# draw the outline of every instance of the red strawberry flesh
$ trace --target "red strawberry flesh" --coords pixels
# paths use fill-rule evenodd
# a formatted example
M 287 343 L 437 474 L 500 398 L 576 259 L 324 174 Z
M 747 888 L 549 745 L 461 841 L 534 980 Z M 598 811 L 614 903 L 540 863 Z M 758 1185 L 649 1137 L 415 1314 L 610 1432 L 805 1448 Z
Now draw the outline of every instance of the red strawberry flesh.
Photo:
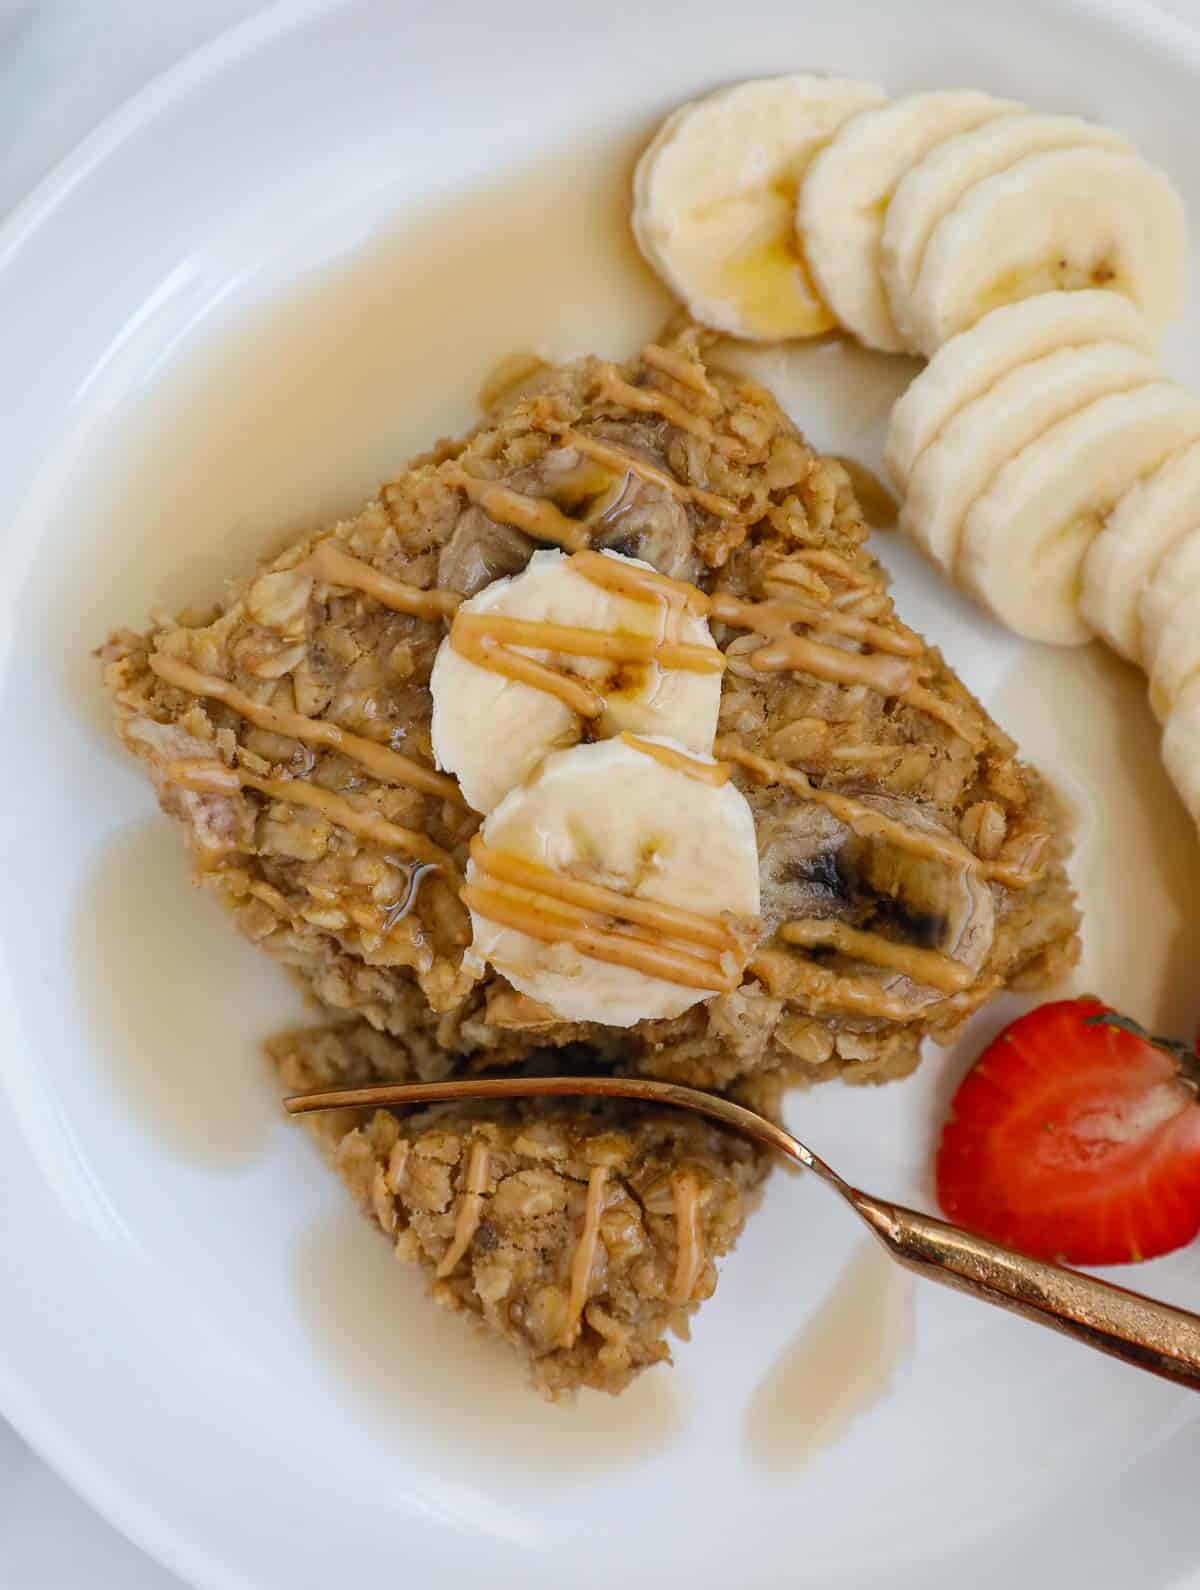
M 951 1220 L 1035 1256 L 1082 1264 L 1120 1263 L 1161 1254 L 1190 1241 L 1200 1229 L 1200 1114 L 1194 1082 L 1181 1069 L 1180 1056 L 1127 1027 L 1097 999 L 1086 998 L 1046 1004 L 1014 1023 L 986 1050 L 957 1091 L 937 1159 L 938 1200 Z

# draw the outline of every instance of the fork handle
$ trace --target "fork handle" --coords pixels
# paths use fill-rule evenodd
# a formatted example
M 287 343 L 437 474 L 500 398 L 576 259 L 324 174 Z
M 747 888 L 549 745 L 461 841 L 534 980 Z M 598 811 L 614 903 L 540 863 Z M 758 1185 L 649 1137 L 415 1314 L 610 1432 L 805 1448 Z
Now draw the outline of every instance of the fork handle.
M 1023 1255 L 936 1218 L 846 1187 L 843 1193 L 893 1257 L 910 1270 L 1063 1333 L 1127 1363 L 1194 1390 L 1200 1390 L 1200 1316 L 1080 1272 Z

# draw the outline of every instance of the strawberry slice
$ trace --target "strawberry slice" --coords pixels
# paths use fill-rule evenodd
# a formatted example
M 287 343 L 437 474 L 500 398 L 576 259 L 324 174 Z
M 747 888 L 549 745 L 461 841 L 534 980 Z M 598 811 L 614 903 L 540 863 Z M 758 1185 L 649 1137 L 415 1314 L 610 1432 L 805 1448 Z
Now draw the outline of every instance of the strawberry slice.
M 1044 1004 L 1013 1023 L 985 1050 L 956 1092 L 936 1160 L 937 1197 L 946 1216 L 969 1229 L 1036 1257 L 1078 1264 L 1126 1263 L 1160 1255 L 1190 1242 L 1200 1229 L 1200 1063 L 1190 1046 L 1152 1038 L 1135 1024 L 1091 996 Z

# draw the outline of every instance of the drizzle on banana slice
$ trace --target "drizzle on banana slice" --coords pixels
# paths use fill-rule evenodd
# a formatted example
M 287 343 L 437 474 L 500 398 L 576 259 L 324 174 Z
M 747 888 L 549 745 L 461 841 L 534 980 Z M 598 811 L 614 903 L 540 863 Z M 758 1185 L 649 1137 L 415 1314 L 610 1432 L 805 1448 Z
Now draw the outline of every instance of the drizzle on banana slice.
M 474 958 L 491 963 L 515 988 L 569 1020 L 619 1026 L 677 1016 L 700 1001 L 735 989 L 756 936 L 760 898 L 758 848 L 750 804 L 707 755 L 697 756 L 674 741 L 621 738 L 551 754 L 528 784 L 512 790 L 489 815 L 473 848 L 463 897 L 472 915 Z

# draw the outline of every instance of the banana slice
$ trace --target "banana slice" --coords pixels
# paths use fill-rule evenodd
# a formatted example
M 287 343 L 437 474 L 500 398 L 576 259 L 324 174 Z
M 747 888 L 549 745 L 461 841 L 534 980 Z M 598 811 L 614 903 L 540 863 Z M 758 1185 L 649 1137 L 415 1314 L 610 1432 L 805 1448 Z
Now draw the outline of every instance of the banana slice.
M 1181 201 L 1163 174 L 1134 157 L 1103 149 L 1075 148 L 1030 155 L 1005 171 L 977 183 L 939 223 L 931 234 L 908 307 L 916 345 L 929 354 L 997 306 L 1053 289 L 1108 288 L 1133 300 L 1157 332 L 1175 314 L 1183 295 L 1187 231 Z
M 1092 634 L 1077 612 L 1083 559 L 1110 508 L 1140 477 L 1157 468 L 1171 452 L 1200 436 L 1200 402 L 1174 383 L 1163 381 L 1104 397 L 1053 425 L 1012 459 L 967 513 L 957 569 L 961 581 L 993 614 L 1021 636 L 1057 644 L 1083 644 Z
M 1200 673 L 1200 621 L 1198 617 L 1197 594 L 1200 590 L 1200 531 L 1195 530 L 1180 542 L 1164 563 L 1145 597 L 1145 611 L 1149 620 L 1144 630 L 1145 665 L 1149 675 L 1151 704 L 1160 721 L 1165 722 Z
M 963 522 L 972 504 L 1009 460 L 1056 422 L 1106 394 L 1152 383 L 1157 377 L 1156 361 L 1117 341 L 1059 350 L 1012 370 L 981 396 L 961 408 L 919 457 L 910 476 L 899 524 L 932 560 L 949 573 L 956 565 Z
M 897 328 L 890 311 L 882 280 L 880 250 L 888 204 L 901 179 L 929 150 L 944 140 L 994 118 L 1020 112 L 1021 104 L 977 92 L 939 92 L 915 95 L 860 113 L 845 123 L 811 163 L 800 188 L 796 218 L 803 250 L 818 288 L 838 322 L 866 345 L 886 352 L 904 352 L 913 346 Z
M 689 759 L 675 742 L 615 739 L 549 755 L 527 786 L 513 789 L 488 817 L 472 850 L 464 898 L 472 914 L 474 958 L 490 962 L 516 988 L 569 1020 L 629 1026 L 640 1020 L 673 1018 L 705 998 L 735 987 L 758 929 L 759 869 L 755 824 L 749 804 L 732 783 L 709 782 L 723 771 L 708 757 Z
M 1174 607 L 1159 636 L 1150 678 L 1150 699 L 1152 707 L 1160 722 L 1167 722 L 1200 672 L 1200 625 L 1194 603 L 1179 602 Z
M 892 319 L 909 347 L 917 344 L 909 306 L 929 239 L 938 223 L 978 181 L 1003 171 L 1030 154 L 1061 148 L 1097 147 L 1132 153 L 1127 141 L 1110 130 L 1071 116 L 1027 113 L 997 117 L 939 143 L 906 173 L 897 187 L 886 212 L 880 250 L 880 266 Z
M 1083 619 L 1119 653 L 1135 663 L 1143 661 L 1140 602 L 1161 562 L 1176 542 L 1200 524 L 1200 441 L 1179 450 L 1151 475 L 1135 484 L 1117 503 L 1088 552 L 1084 567 L 1080 607 Z
M 633 232 L 644 256 L 701 323 L 754 341 L 810 337 L 831 329 L 835 322 L 812 283 L 794 232 L 796 190 L 808 163 L 848 117 L 887 98 L 880 88 L 853 80 L 806 74 L 745 81 L 682 106 L 668 117 L 638 163 L 633 184 Z
M 1166 719 L 1162 742 L 1162 754 L 1165 767 L 1192 818 L 1200 825 L 1200 679 L 1189 684 Z
M 634 643 L 679 642 L 712 656 L 711 671 L 694 666 L 663 666 L 655 661 L 614 661 L 506 641 L 509 651 L 548 665 L 569 680 L 584 682 L 603 698 L 603 713 L 587 721 L 572 704 L 540 686 L 511 678 L 464 655 L 455 645 L 455 628 L 439 649 L 432 672 L 432 746 L 438 766 L 457 775 L 466 799 L 477 811 L 489 812 L 509 791 L 529 777 L 548 752 L 574 745 L 583 735 L 586 720 L 592 737 L 604 738 L 624 730 L 669 736 L 706 755 L 712 746 L 720 703 L 722 659 L 703 619 L 681 611 L 665 619 L 663 607 L 612 592 L 577 573 L 563 552 L 545 550 L 534 553 L 522 574 L 495 581 L 459 607 L 456 628 L 467 614 L 496 620 L 556 624 L 603 637 L 634 637 Z M 641 561 L 606 552 L 602 555 L 628 567 L 651 568 Z
M 1153 682 L 1157 673 L 1161 679 L 1167 668 L 1159 663 L 1165 637 L 1178 636 L 1180 626 L 1185 624 L 1182 614 L 1200 612 L 1200 518 L 1194 528 L 1178 540 L 1162 561 L 1156 573 L 1141 595 L 1140 606 L 1141 662 Z M 1167 706 L 1166 691 L 1159 691 L 1158 696 Z M 1177 648 L 1180 644 L 1177 637 L 1172 644 Z
M 885 452 L 885 464 L 898 489 L 905 491 L 915 462 L 959 410 L 986 391 L 1011 369 L 1057 350 L 1095 342 L 1119 341 L 1145 352 L 1153 351 L 1155 340 L 1148 325 L 1129 300 L 1106 290 L 1044 293 L 992 311 L 971 328 L 948 340 L 892 407 Z

